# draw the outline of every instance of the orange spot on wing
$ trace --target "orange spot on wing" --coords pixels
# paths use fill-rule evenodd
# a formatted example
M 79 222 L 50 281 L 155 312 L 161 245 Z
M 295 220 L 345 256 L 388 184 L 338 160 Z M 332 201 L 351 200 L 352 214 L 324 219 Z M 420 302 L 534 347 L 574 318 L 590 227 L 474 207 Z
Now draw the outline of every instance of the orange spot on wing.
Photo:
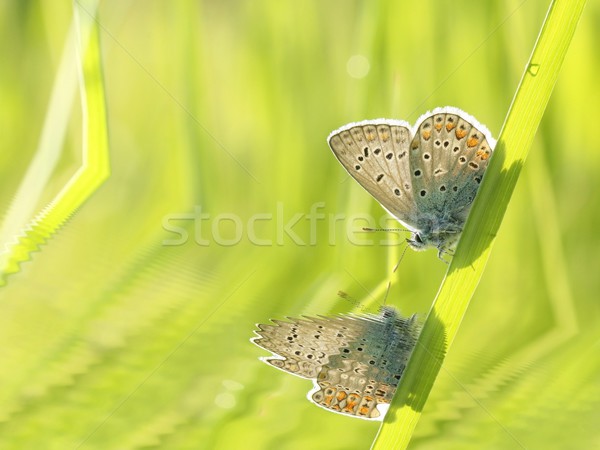
M 357 405 L 357 403 L 352 401 L 348 401 L 346 405 L 343 409 L 344 412 L 354 413 L 354 411 Z
M 429 139 L 431 135 L 430 131 L 423 131 L 422 134 L 423 139 L 425 140 L 429 140 Z
M 350 394 L 349 396 L 348 394 L 348 399 L 346 405 L 343 409 L 344 412 L 354 413 L 354 411 L 357 406 L 360 399 L 360 397 L 355 394 Z
M 455 127 L 455 124 L 450 122 L 446 124 L 446 128 L 449 133 L 452 129 L 456 128 Z
M 324 403 L 328 406 L 330 406 L 333 400 L 333 395 L 329 395 L 324 397 Z
M 359 410 L 359 414 L 362 415 L 368 415 L 369 412 L 369 408 L 365 406 L 362 406 Z
M 472 147 L 476 146 L 479 142 L 479 140 L 477 137 L 473 136 L 467 140 L 467 145 L 468 147 Z
M 342 391 L 339 391 L 336 397 L 338 401 L 340 401 L 344 400 L 347 396 L 346 392 Z
M 388 141 L 390 136 L 388 132 L 387 131 L 383 131 L 381 134 L 381 138 L 383 142 L 384 142 Z
M 485 160 L 489 158 L 489 156 L 488 152 L 482 150 L 478 150 L 476 153 L 476 156 L 480 157 L 483 160 Z
M 433 126 L 435 126 L 436 130 L 440 131 L 442 127 L 442 124 L 441 123 L 437 123 Z
M 462 129 L 457 129 L 455 133 L 456 137 L 459 139 L 461 139 L 465 137 L 467 133 L 466 130 Z

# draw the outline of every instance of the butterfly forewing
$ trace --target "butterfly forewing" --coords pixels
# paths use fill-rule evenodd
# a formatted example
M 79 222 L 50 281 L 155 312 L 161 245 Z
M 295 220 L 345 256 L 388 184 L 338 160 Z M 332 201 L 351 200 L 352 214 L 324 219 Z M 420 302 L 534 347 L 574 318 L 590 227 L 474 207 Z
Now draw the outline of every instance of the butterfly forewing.
M 416 213 L 412 187 L 410 181 L 409 150 L 411 135 L 408 125 L 400 121 L 391 121 L 382 119 L 347 125 L 333 132 L 329 138 L 329 145 L 338 159 L 352 177 L 390 212 L 394 216 L 411 227 L 416 223 Z
M 363 332 L 366 323 L 352 316 L 328 317 L 296 319 L 292 318 L 287 321 L 273 320 L 275 325 L 258 325 L 257 337 L 252 340 L 258 346 L 271 352 L 276 356 L 263 358 L 263 361 L 280 369 L 305 378 L 316 378 L 323 364 L 327 363 L 329 356 L 338 352 L 340 347 L 345 346 Z

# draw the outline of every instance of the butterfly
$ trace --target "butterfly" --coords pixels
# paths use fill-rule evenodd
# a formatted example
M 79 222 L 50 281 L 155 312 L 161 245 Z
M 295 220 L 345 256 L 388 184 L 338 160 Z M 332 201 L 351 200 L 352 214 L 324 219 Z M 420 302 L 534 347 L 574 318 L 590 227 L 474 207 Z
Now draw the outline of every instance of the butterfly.
M 290 374 L 313 380 L 314 388 L 306 395 L 310 401 L 330 411 L 370 420 L 382 420 L 389 406 L 420 332 L 420 325 L 414 315 L 409 318 L 402 317 L 394 307 L 383 306 L 379 314 L 341 315 L 330 317 L 320 316 L 315 318 L 305 317 L 300 319 L 290 318 L 286 321 L 272 320 L 273 324 L 257 324 L 256 336 L 251 341 L 258 346 L 271 352 L 273 356 L 260 358 L 264 362 Z
M 488 129 L 467 113 L 453 107 L 436 108 L 420 117 L 413 128 L 405 121 L 380 119 L 348 124 L 332 132 L 328 138 L 328 144 L 337 158 L 351 176 L 393 216 L 413 234 L 406 242 L 415 250 L 423 250 L 430 247 L 438 249 L 438 257 L 443 260 L 443 254 L 452 254 L 463 228 L 496 143 Z

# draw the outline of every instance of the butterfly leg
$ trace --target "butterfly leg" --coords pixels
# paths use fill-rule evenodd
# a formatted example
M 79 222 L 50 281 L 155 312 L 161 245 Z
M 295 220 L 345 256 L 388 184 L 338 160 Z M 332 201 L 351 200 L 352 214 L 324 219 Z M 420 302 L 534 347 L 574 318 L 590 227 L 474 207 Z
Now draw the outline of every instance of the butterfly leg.
M 454 257 L 454 251 L 449 249 L 445 249 L 441 247 L 438 247 L 438 255 L 437 255 L 440 260 L 447 264 L 451 263 L 445 259 L 444 259 L 443 255 L 446 254 L 452 257 L 453 255 Z

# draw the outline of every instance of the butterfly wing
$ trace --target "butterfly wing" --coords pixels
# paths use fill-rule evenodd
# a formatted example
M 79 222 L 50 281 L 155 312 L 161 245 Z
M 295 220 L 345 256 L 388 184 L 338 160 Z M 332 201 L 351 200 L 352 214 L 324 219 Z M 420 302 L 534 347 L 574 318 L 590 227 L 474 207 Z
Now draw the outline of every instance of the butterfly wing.
M 392 308 L 385 308 L 381 317 L 374 319 L 365 319 L 365 330 L 359 338 L 330 357 L 328 362 L 323 365 L 315 383 L 315 387 L 309 394 L 309 398 L 319 406 L 337 412 L 367 419 L 382 420 L 394 395 L 400 379 L 416 342 L 419 332 L 419 327 L 414 318 L 401 318 Z
M 328 139 L 328 144 L 337 158 L 351 176 L 389 212 L 409 228 L 415 228 L 417 221 L 417 212 L 412 188 L 409 161 L 409 146 L 411 139 L 410 127 L 406 122 L 382 119 L 349 124 L 331 133 Z
M 417 130 L 410 146 L 410 164 L 417 208 L 421 211 L 430 212 L 438 217 L 454 219 L 462 227 L 467 217 L 492 153 L 495 142 L 486 127 L 480 124 L 472 117 L 456 108 L 446 107 L 437 109 L 423 116 L 417 123 Z
M 339 353 L 341 347 L 347 346 L 349 342 L 356 339 L 363 331 L 365 327 L 365 323 L 356 316 L 348 316 L 309 318 L 297 319 L 291 318 L 287 321 L 272 320 L 274 325 L 258 324 L 257 336 L 251 341 L 258 346 L 274 354 L 270 357 L 260 358 L 264 362 L 289 373 L 306 378 L 315 379 L 323 366 L 328 362 L 330 355 Z

